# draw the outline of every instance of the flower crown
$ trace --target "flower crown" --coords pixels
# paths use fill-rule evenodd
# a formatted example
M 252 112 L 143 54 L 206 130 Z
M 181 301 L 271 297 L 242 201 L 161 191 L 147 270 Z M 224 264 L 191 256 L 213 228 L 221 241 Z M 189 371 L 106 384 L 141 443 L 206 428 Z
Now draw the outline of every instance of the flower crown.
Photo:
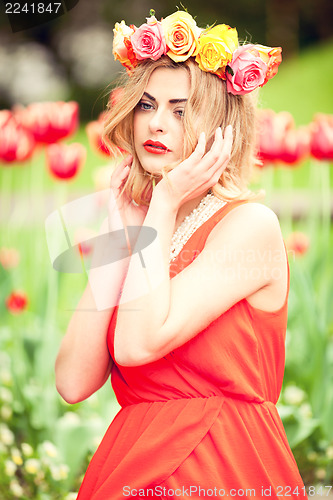
M 227 82 L 227 91 L 235 95 L 241 95 L 246 94 L 263 85 L 277 73 L 278 67 L 282 60 L 282 51 L 281 47 L 270 48 L 262 45 L 246 44 L 238 47 L 238 35 L 236 29 L 224 24 L 217 25 L 206 29 L 199 28 L 191 15 L 184 11 L 178 11 L 159 21 L 155 18 L 155 11 L 151 9 L 148 21 L 137 28 L 133 25 L 127 26 L 124 21 L 115 24 L 114 33 L 113 52 L 115 60 L 119 60 L 129 73 L 134 69 L 138 62 L 149 58 L 155 61 L 165 54 L 176 62 L 182 62 L 192 57 L 203 71 L 212 73 Z

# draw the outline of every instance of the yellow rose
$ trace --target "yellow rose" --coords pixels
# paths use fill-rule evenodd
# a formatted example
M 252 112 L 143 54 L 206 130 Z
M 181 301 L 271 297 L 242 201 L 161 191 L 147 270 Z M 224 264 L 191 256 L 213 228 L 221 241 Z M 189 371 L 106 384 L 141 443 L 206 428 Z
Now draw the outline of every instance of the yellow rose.
M 183 11 L 178 11 L 162 19 L 162 26 L 168 50 L 167 55 L 176 62 L 184 61 L 190 57 L 196 55 L 198 50 L 198 39 L 200 31 L 191 15 Z
M 223 79 L 225 79 L 225 67 L 231 62 L 233 51 L 237 49 L 238 45 L 238 37 L 236 29 L 224 24 L 216 26 L 201 34 L 199 41 L 199 49 L 196 60 L 201 70 L 214 73 Z
M 113 32 L 114 32 L 113 49 L 114 59 L 119 60 L 121 64 L 130 69 L 136 66 L 136 58 L 132 48 L 130 40 L 130 36 L 134 33 L 134 29 L 126 25 L 124 21 L 121 21 L 121 23 L 116 23 Z

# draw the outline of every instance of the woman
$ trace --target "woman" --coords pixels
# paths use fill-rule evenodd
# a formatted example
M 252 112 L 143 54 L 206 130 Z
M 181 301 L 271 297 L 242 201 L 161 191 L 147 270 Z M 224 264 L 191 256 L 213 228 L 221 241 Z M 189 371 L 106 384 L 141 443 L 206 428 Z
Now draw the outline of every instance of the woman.
M 253 91 L 275 75 L 282 50 L 250 45 L 238 48 L 237 31 L 221 24 L 207 31 L 200 31 L 189 14 L 179 11 L 158 23 L 153 14 L 139 29 L 116 24 L 114 54 L 127 68 L 129 76 L 118 101 L 110 110 L 105 132 L 110 143 L 130 153 L 112 174 L 111 187 L 119 211 L 111 210 L 107 223 L 112 231 L 118 228 L 117 214 L 121 216 L 124 226 L 142 226 L 134 246 L 129 242 L 130 257 L 119 261 L 116 273 L 110 278 L 98 266 L 91 270 L 90 279 L 106 293 L 110 306 L 107 310 L 81 313 L 95 308 L 92 290 L 89 284 L 72 318 L 60 349 L 56 365 L 57 388 L 67 402 L 76 402 L 86 398 L 102 386 L 111 373 L 112 386 L 122 408 L 111 424 L 90 464 L 77 499 L 107 500 L 133 496 L 164 498 L 191 497 L 307 497 L 275 405 L 282 385 L 289 281 L 287 260 L 278 220 L 271 210 L 251 200 L 254 196 L 246 187 L 249 168 L 253 163 L 255 119 Z M 143 250 L 144 227 L 156 230 L 156 240 L 147 251 Z

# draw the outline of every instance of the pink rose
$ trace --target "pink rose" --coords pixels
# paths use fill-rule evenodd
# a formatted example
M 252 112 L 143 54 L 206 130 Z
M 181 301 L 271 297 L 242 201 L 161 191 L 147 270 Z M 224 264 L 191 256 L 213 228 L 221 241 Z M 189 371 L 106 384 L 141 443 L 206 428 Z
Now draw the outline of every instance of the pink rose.
M 231 71 L 227 71 L 227 91 L 235 95 L 243 95 L 255 90 L 258 86 L 262 86 L 265 82 L 267 70 L 268 68 L 266 63 L 261 58 L 258 50 L 250 43 L 239 48 L 233 53 L 233 57 L 229 67 Z
M 150 58 L 155 61 L 168 51 L 163 33 L 161 23 L 157 21 L 153 15 L 151 18 L 147 19 L 148 23 L 142 25 L 132 34 L 131 39 L 132 46 L 138 60 Z

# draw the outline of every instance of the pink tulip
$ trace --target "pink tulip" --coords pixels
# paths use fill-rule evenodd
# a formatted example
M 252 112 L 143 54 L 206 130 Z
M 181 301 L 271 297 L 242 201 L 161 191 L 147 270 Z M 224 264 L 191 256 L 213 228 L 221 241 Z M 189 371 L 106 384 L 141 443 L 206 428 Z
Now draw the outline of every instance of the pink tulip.
M 96 231 L 86 227 L 82 227 L 77 229 L 74 235 L 74 244 L 77 245 L 78 250 L 82 257 L 86 257 L 92 253 L 93 249 L 93 243 L 92 241 L 97 235 Z
M 308 155 L 310 138 L 309 131 L 306 127 L 295 128 L 294 120 L 291 114 L 287 112 L 276 113 L 268 109 L 266 110 L 259 110 L 258 115 L 257 146 L 259 159 L 265 164 L 270 163 L 282 162 L 290 165 L 298 163 Z
M 314 118 L 314 122 L 310 125 L 311 133 L 311 155 L 320 160 L 326 160 L 330 161 L 333 160 L 333 115 L 323 114 L 316 114 Z
M 12 112 L 8 110 L 0 110 L 0 127 L 2 127 L 12 116 Z
M 0 262 L 3 268 L 8 270 L 9 269 L 16 268 L 19 263 L 20 259 L 20 255 L 17 249 L 13 248 L 9 248 L 3 247 L 0 250 Z
M 68 180 L 74 178 L 78 173 L 85 161 L 86 157 L 86 149 L 81 143 L 73 143 L 68 145 L 64 144 L 52 144 L 46 147 L 46 157 L 49 170 L 54 177 L 61 180 Z
M 51 144 L 63 139 L 69 137 L 75 133 L 78 127 L 79 121 L 79 108 L 78 103 L 73 101 L 69 102 L 60 102 L 49 102 L 33 103 L 24 108 L 18 107 L 14 110 L 18 120 L 22 122 L 23 126 L 30 130 L 37 142 L 47 144 Z
M 92 121 L 87 124 L 86 129 L 90 146 L 96 152 L 105 157 L 110 157 L 110 152 L 106 142 L 103 140 L 102 136 L 104 128 L 104 121 L 106 116 L 106 112 L 102 112 L 99 117 L 98 120 Z
M 285 242 L 287 250 L 292 252 L 293 254 L 297 256 L 301 256 L 305 254 L 308 250 L 310 243 L 309 237 L 305 234 L 301 232 L 293 232 L 287 237 Z
M 89 143 L 92 149 L 93 150 L 98 153 L 102 156 L 110 158 L 111 156 L 110 150 L 107 142 L 103 137 L 105 123 L 107 116 L 107 112 L 102 112 L 99 116 L 98 120 L 93 121 L 88 123 L 86 127 L 86 131 L 88 136 Z M 118 152 L 118 156 L 126 153 L 123 149 L 117 148 Z M 120 94 L 117 94 L 110 98 L 111 103 L 113 99 L 117 99 Z

